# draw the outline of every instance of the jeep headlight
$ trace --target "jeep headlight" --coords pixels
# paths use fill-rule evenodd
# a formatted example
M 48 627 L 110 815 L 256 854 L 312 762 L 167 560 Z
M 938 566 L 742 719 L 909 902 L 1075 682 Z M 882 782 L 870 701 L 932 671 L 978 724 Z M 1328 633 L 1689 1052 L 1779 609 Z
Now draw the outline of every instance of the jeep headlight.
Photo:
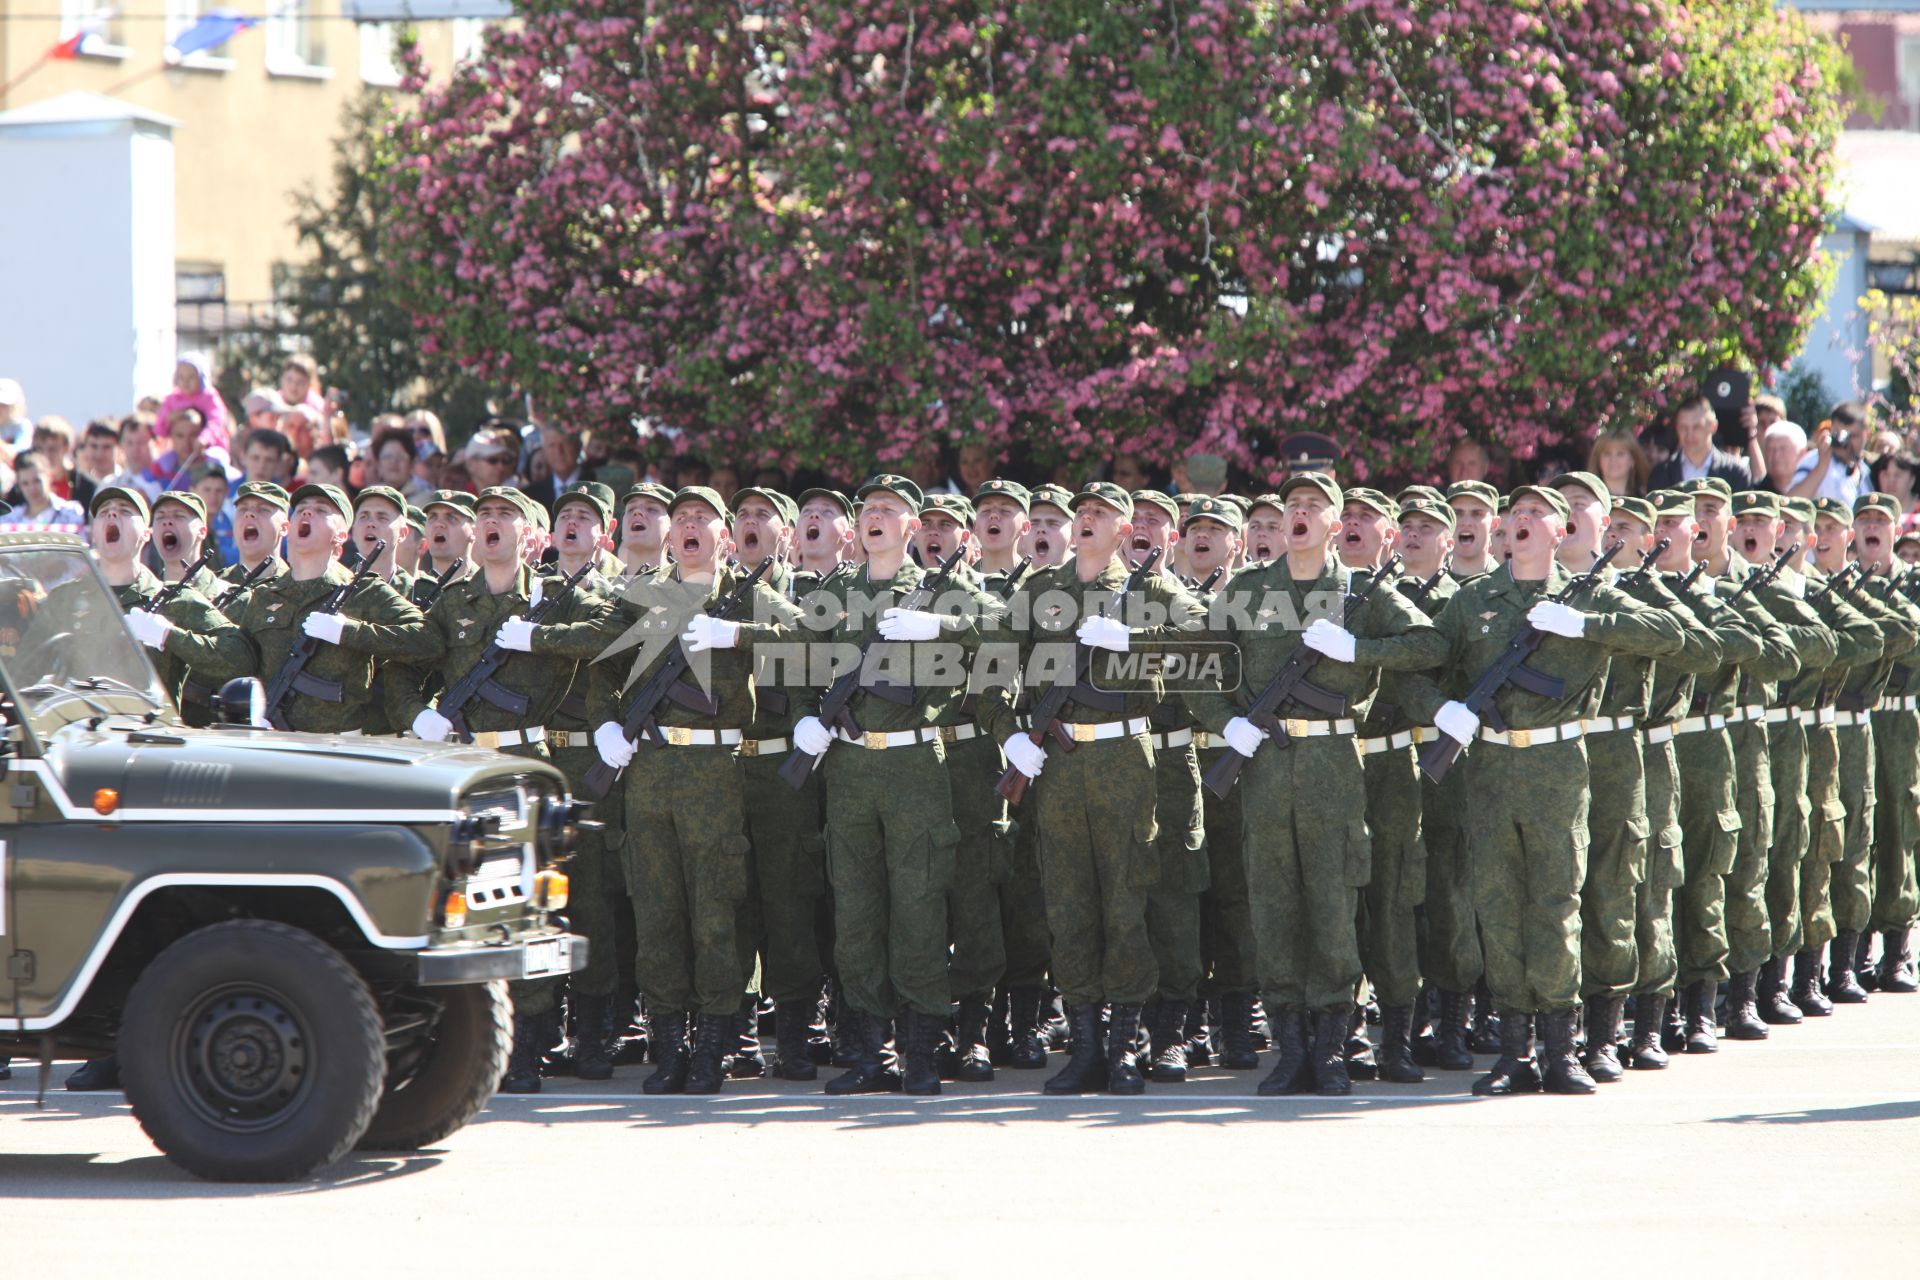
M 592 808 L 589 803 L 562 797 L 542 797 L 542 807 L 536 837 L 537 847 L 543 864 L 565 857 L 573 851 L 578 836 L 584 825 L 584 815 Z

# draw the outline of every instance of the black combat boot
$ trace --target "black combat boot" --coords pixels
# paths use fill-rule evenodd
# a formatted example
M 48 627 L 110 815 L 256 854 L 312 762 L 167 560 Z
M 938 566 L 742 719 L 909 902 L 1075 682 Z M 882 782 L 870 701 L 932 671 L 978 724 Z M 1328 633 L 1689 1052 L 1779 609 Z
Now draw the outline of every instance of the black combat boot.
M 1716 1032 L 1715 1004 L 1718 985 L 1712 978 L 1697 981 L 1686 989 L 1686 1028 L 1685 1051 L 1690 1054 L 1717 1053 L 1718 1041 Z
M 1185 1062 L 1188 1067 L 1206 1067 L 1212 1065 L 1212 1055 L 1209 1040 L 1208 1015 L 1208 1001 L 1198 998 L 1188 1006 L 1184 1030 L 1185 1042 Z
M 1261 1096 L 1279 1096 L 1303 1093 L 1312 1087 L 1311 1064 L 1307 1038 L 1306 1013 L 1297 1008 L 1282 1008 L 1270 1013 L 1269 1020 L 1278 1057 L 1271 1072 L 1256 1088 Z
M 1414 1060 L 1411 1030 L 1414 1010 L 1401 1006 L 1382 1006 L 1382 1043 L 1377 1056 L 1378 1079 L 1393 1083 L 1416 1083 L 1424 1080 L 1424 1073 Z
M 1826 1017 L 1832 1014 L 1833 1005 L 1822 990 L 1822 976 L 1821 971 L 1823 948 L 1816 946 L 1803 949 L 1794 956 L 1793 986 L 1790 992 L 1790 999 L 1804 1017 Z
M 775 1075 L 788 1081 L 807 1082 L 817 1079 L 817 1063 L 813 1060 L 811 1043 L 812 1021 L 817 1011 L 817 1001 L 805 999 L 791 999 L 775 1002 Z
M 901 1088 L 901 1079 L 887 1044 L 886 1026 L 884 1022 L 852 1008 L 842 1002 L 836 1024 L 843 1037 L 844 1047 L 850 1058 L 849 1068 L 844 1074 L 826 1082 L 825 1092 L 836 1095 L 885 1092 L 898 1092 Z
M 694 1045 L 689 1066 L 684 1079 L 684 1092 L 688 1094 L 717 1094 L 727 1076 L 728 1059 L 739 1049 L 742 1035 L 741 1014 L 736 1012 L 724 1014 L 701 1014 L 695 1020 Z M 757 1027 L 754 1032 L 757 1043 Z
M 65 1089 L 76 1092 L 113 1091 L 121 1088 L 119 1059 L 116 1054 L 108 1054 L 100 1057 L 88 1059 L 83 1065 L 68 1076 L 64 1085 Z M 538 1052 L 537 1047 L 534 1051 L 535 1074 L 533 1090 L 514 1090 L 503 1088 L 505 1092 L 538 1092 Z M 519 1045 L 518 1026 L 519 1018 L 516 1018 L 516 1053 Z
M 1374 1047 L 1369 1037 L 1365 1007 L 1356 1006 L 1350 1013 L 1348 1027 L 1343 1049 L 1343 1054 L 1349 1080 L 1375 1080 L 1379 1074 Z
M 1587 1073 L 1595 1083 L 1610 1083 L 1620 1081 L 1624 1073 L 1619 1054 L 1619 1044 L 1625 1000 L 1620 997 L 1604 997 L 1589 1000 L 1586 1005 L 1587 1049 L 1585 1064 Z
M 1043 1091 L 1048 1094 L 1063 1095 L 1103 1091 L 1107 1084 L 1108 1069 L 1101 1040 L 1100 1006 L 1096 1004 L 1067 1006 L 1067 1017 L 1070 1035 L 1067 1065 L 1043 1084 Z M 1130 1042 L 1122 1047 L 1130 1050 Z
M 1498 1016 L 1501 1039 L 1501 1052 L 1489 1073 L 1473 1083 L 1472 1092 L 1480 1096 L 1499 1096 L 1537 1092 L 1542 1085 L 1534 1055 L 1532 1015 L 1519 1010 L 1502 1009 Z
M 1854 1004 L 1867 1002 L 1867 992 L 1857 979 L 1854 970 L 1861 935 L 1850 932 L 1843 932 L 1836 935 L 1832 943 L 1826 994 L 1833 1004 Z
M 1107 1058 L 1107 1092 L 1116 1095 L 1137 1095 L 1145 1092 L 1145 1081 L 1137 1065 L 1134 1048 L 1138 1035 L 1142 1010 L 1140 1005 L 1114 1004 L 1111 1009 Z
M 538 1094 L 542 1088 L 541 1063 L 545 1050 L 555 1039 L 558 1027 L 558 1010 L 534 1015 L 515 1014 L 513 1020 L 513 1041 L 507 1069 L 500 1086 L 500 1092 L 514 1094 Z
M 1757 1001 L 1757 971 L 1732 974 L 1729 979 L 1726 1018 L 1727 1038 L 1735 1040 L 1763 1040 L 1769 1037 L 1768 1025 L 1760 1018 Z
M 1188 1062 L 1186 1030 L 1188 1003 L 1181 1001 L 1162 1001 L 1153 1008 L 1148 1024 L 1151 1058 L 1147 1078 L 1158 1084 L 1185 1083 Z
M 1445 1070 L 1456 1071 L 1470 1070 L 1473 1066 L 1473 1056 L 1466 1041 L 1469 1000 L 1467 994 L 1440 990 L 1439 995 L 1439 1013 L 1436 1025 L 1436 1065 Z
M 1228 992 L 1221 995 L 1221 1046 L 1218 1066 L 1228 1070 L 1252 1070 L 1258 1066 L 1258 1051 L 1254 1048 L 1253 1027 L 1254 998 L 1251 992 Z
M 1595 1081 L 1582 1064 L 1575 1048 L 1576 1009 L 1569 1008 L 1547 1012 L 1542 1015 L 1546 1030 L 1543 1086 L 1547 1092 L 1568 1095 L 1592 1094 L 1596 1089 Z
M 1500 1054 L 1504 1052 L 1498 1022 L 1489 990 L 1483 976 L 1477 983 L 1472 996 L 1472 1010 L 1467 1043 L 1470 1050 L 1476 1054 Z
M 968 1083 L 984 1083 L 994 1081 L 994 1068 L 988 1042 L 991 1013 L 987 999 L 976 996 L 961 1000 L 959 1008 L 956 1039 L 958 1060 L 954 1075 L 957 1080 Z
M 842 1068 L 851 1068 L 856 1064 L 861 1051 L 849 1029 L 854 1025 L 848 1016 L 850 1012 L 839 982 L 830 980 L 827 999 L 830 1030 L 830 1065 Z
M 612 996 L 575 993 L 572 999 L 575 1017 L 574 1076 L 580 1080 L 603 1081 L 611 1078 L 618 1049 L 618 1033 Z
M 1008 1065 L 1015 1069 L 1027 1070 L 1044 1068 L 1047 1064 L 1047 1050 L 1042 1030 L 1042 1009 L 1045 994 L 1043 988 L 1027 986 L 1012 988 L 1009 993 L 1010 1042 Z
M 1854 973 L 1857 981 L 1864 990 L 1871 992 L 1879 989 L 1879 971 L 1871 957 L 1873 933 L 1870 929 L 1857 935 L 1857 950 L 1854 966 Z
M 1878 989 L 1885 993 L 1906 994 L 1920 990 L 1920 983 L 1916 979 L 1909 927 L 1885 930 L 1882 934 L 1883 952 L 1879 970 Z
M 1633 1039 L 1630 1051 L 1630 1065 L 1636 1070 L 1654 1070 L 1666 1068 L 1669 1060 L 1667 1051 L 1663 1044 L 1668 1001 L 1666 997 L 1651 993 L 1642 993 L 1637 996 Z
M 649 1038 L 654 1048 L 656 1068 L 642 1083 L 643 1092 L 650 1095 L 680 1094 L 684 1092 L 689 1066 L 687 1039 L 688 1029 L 688 1014 L 683 1010 L 650 1009 L 648 1013 Z
M 1783 957 L 1769 958 L 1759 971 L 1758 1000 L 1758 1012 L 1763 1021 L 1770 1025 L 1795 1025 L 1803 1020 L 1803 1015 L 1789 997 L 1785 977 L 1785 961 Z
M 1665 1022 L 1662 1032 L 1662 1045 L 1671 1054 L 1685 1051 L 1687 1037 L 1684 1013 L 1687 999 L 1686 988 L 1676 985 L 1675 993 L 1668 1003 Z
M 735 1020 L 735 1035 L 723 1056 L 724 1073 L 730 1079 L 763 1078 L 767 1072 L 767 1064 L 760 1045 L 757 1001 L 751 996 L 745 998 Z
M 902 1087 L 905 1093 L 922 1096 L 941 1094 L 941 1077 L 934 1061 L 945 1031 L 945 1018 L 910 1010 L 897 1019 Z
M 1439 1066 L 1439 1041 L 1432 1017 L 1433 1002 L 1437 993 L 1428 985 L 1423 982 L 1412 1007 L 1411 1040 L 1411 1056 L 1416 1065 L 1426 1067 Z
M 1323 1096 L 1344 1096 L 1350 1094 L 1352 1087 L 1348 1063 L 1348 1045 L 1354 1012 L 1350 1007 L 1327 1011 L 1315 1011 L 1311 1018 L 1313 1042 L 1311 1053 L 1313 1067 L 1315 1092 Z
M 989 1052 L 989 1063 L 995 1067 L 1005 1067 L 1010 1066 L 1012 1040 L 1009 1032 L 1010 1002 L 1008 989 L 1003 986 L 995 989 L 987 1024 L 986 1042 Z

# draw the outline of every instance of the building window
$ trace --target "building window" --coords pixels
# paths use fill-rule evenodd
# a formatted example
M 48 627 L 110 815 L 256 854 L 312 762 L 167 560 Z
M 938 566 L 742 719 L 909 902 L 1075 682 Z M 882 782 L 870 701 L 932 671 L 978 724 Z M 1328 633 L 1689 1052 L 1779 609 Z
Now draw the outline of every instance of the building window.
M 202 0 L 167 0 L 164 27 L 164 44 L 163 57 L 171 65 L 189 69 L 224 72 L 233 70 L 235 63 L 222 46 L 191 52 L 182 57 L 175 54 L 171 47 L 176 39 L 195 25 L 202 15 L 204 6 Z
M 60 38 L 62 42 L 84 36 L 76 51 L 81 56 L 123 59 L 130 56 L 132 51 L 126 46 L 124 29 L 119 13 L 121 6 L 118 0 L 60 0 Z
M 457 65 L 478 57 L 482 51 L 484 33 L 487 25 L 487 20 L 483 18 L 462 17 L 453 19 L 450 24 L 452 62 Z
M 383 87 L 396 87 L 402 82 L 397 55 L 400 24 L 395 22 L 365 22 L 358 25 L 360 75 L 365 84 Z
M 327 64 L 321 24 L 313 15 L 317 0 L 288 0 L 272 11 L 266 22 L 266 67 L 271 75 L 330 78 L 334 71 Z
M 1920 34 L 1901 34 L 1898 39 L 1897 60 L 1898 93 L 1905 112 L 1905 122 L 1909 129 L 1920 130 Z

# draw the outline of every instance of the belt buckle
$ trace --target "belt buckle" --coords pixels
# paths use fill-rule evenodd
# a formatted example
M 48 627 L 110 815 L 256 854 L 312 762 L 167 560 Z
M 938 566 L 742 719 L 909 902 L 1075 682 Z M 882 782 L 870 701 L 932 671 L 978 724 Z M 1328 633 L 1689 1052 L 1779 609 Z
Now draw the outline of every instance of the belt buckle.
M 666 726 L 664 730 L 668 743 L 675 746 L 690 746 L 692 742 L 692 728 L 682 726 Z
M 1083 743 L 1096 741 L 1096 725 L 1079 723 L 1075 722 L 1069 726 L 1072 739 L 1075 743 Z
M 743 738 L 738 746 L 739 754 L 745 758 L 757 757 L 759 744 L 757 741 Z
M 884 750 L 887 746 L 887 734 L 883 731 L 865 731 L 862 736 L 863 747 L 872 750 Z
M 1533 745 L 1533 730 L 1527 729 L 1514 729 L 1509 732 L 1508 739 L 1508 745 L 1517 748 L 1526 748 Z
M 943 725 L 935 726 L 939 739 L 944 743 L 950 745 L 957 741 L 957 725 Z
M 1302 718 L 1289 718 L 1284 721 L 1285 730 L 1288 737 L 1298 738 L 1308 736 L 1310 720 Z

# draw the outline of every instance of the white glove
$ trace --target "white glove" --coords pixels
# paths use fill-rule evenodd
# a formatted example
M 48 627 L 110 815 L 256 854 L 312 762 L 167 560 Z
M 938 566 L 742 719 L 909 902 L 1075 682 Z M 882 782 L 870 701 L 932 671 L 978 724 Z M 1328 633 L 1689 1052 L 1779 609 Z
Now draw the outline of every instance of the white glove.
M 885 610 L 878 625 L 879 634 L 885 639 L 892 641 L 922 641 L 933 640 L 939 635 L 941 624 L 939 616 L 931 612 L 898 608 L 890 608 Z
M 1459 701 L 1448 701 L 1435 713 L 1435 727 L 1463 745 L 1468 744 L 1474 737 L 1480 725 L 1480 717 Z
M 1541 600 L 1533 605 L 1527 616 L 1529 623 L 1538 630 L 1569 638 L 1577 638 L 1583 635 L 1588 615 L 1566 605 L 1550 600 Z
M 1260 745 L 1269 735 L 1244 717 L 1234 717 L 1225 726 L 1222 735 L 1229 747 L 1245 757 L 1252 757 Z
M 740 627 L 738 623 L 700 614 L 692 618 L 680 639 L 689 653 L 696 653 L 712 649 L 734 648 L 738 642 Z
M 167 637 L 175 628 L 170 622 L 160 615 L 141 609 L 128 611 L 126 618 L 129 629 L 138 642 L 151 649 L 164 650 Z
M 413 720 L 411 728 L 415 736 L 426 741 L 445 742 L 450 735 L 453 727 L 451 721 L 432 708 L 425 708 Z
M 1046 757 L 1045 750 L 1025 734 L 1017 734 L 1007 739 L 1003 746 L 1003 750 L 1011 766 L 1030 779 L 1037 778 L 1043 769 Z
M 303 630 L 306 635 L 330 644 L 339 644 L 344 631 L 345 617 L 337 613 L 311 613 L 306 616 L 302 625 Z
M 1121 653 L 1128 652 L 1130 645 L 1130 630 L 1121 622 L 1112 618 L 1097 615 L 1088 618 L 1081 623 L 1076 633 L 1078 639 L 1082 644 Z
M 496 634 L 496 641 L 502 648 L 523 652 L 531 652 L 531 640 L 536 627 L 518 615 L 503 621 Z
M 636 744 L 627 739 L 623 727 L 617 722 L 609 721 L 600 725 L 594 732 L 594 742 L 601 758 L 611 768 L 622 769 L 629 763 L 636 750 Z
M 1316 620 L 1307 627 L 1302 637 L 1303 643 L 1308 647 L 1338 662 L 1349 663 L 1353 661 L 1356 653 L 1356 637 L 1342 626 L 1323 618 Z
M 817 716 L 806 716 L 794 725 L 793 738 L 796 747 L 810 756 L 821 756 L 829 749 L 834 737 Z

